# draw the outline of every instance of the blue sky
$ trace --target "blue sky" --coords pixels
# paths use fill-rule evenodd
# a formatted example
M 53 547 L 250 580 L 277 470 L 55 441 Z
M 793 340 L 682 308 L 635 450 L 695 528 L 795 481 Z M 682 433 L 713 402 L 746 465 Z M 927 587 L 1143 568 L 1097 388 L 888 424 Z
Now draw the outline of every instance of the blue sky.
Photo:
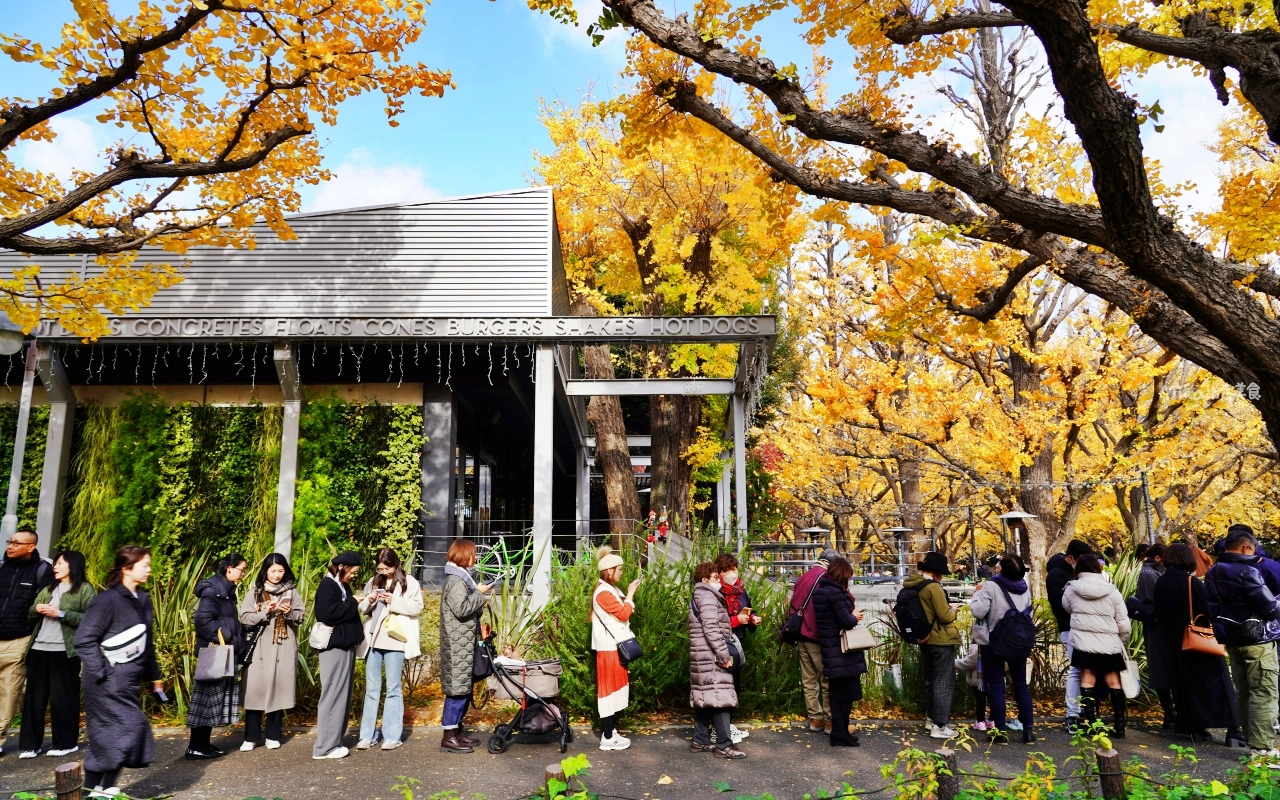
M 387 126 L 379 94 L 344 103 L 337 127 L 320 131 L 326 146 L 326 165 L 337 175 L 333 181 L 304 192 L 304 210 L 348 207 L 517 188 L 529 181 L 534 151 L 551 147 L 538 117 L 541 100 L 576 104 L 587 91 L 602 99 L 620 91 L 618 74 L 624 62 L 623 33 L 612 32 L 601 47 L 591 48 L 584 26 L 599 13 L 598 0 L 578 0 L 581 28 L 566 27 L 528 9 L 524 0 L 436 0 L 428 9 L 426 30 L 406 58 L 452 71 L 457 87 L 442 99 L 411 97 L 398 129 Z M 1193 76 L 1189 70 L 1158 67 L 1132 87 L 1146 105 L 1158 99 L 1167 111 L 1165 133 L 1144 129 L 1146 151 L 1163 162 L 1166 183 L 1194 181 L 1201 191 L 1183 199 L 1194 208 L 1216 203 L 1216 157 L 1204 150 L 1224 113 L 1206 79 Z M 16 157 L 25 164 L 65 174 L 71 164 L 84 164 L 113 142 L 117 129 L 99 126 L 84 109 L 58 124 L 59 139 L 53 144 L 23 145 Z M 0 3 L 0 30 L 52 43 L 62 22 L 72 16 L 70 0 L 8 0 Z M 32 98 L 48 91 L 49 72 L 0 58 L 0 81 L 4 94 Z M 758 29 L 776 62 L 808 63 L 808 50 L 784 21 L 770 21 Z M 940 74 L 914 81 L 920 110 L 944 112 L 935 86 L 955 76 Z M 830 77 L 834 93 L 846 88 L 853 77 L 837 45 L 827 48 L 838 64 Z M 953 112 L 942 119 L 942 127 L 964 126 Z M 137 0 L 114 0 L 123 9 Z M 1039 107 L 1051 100 L 1046 90 Z M 970 137 L 958 130 L 960 142 Z

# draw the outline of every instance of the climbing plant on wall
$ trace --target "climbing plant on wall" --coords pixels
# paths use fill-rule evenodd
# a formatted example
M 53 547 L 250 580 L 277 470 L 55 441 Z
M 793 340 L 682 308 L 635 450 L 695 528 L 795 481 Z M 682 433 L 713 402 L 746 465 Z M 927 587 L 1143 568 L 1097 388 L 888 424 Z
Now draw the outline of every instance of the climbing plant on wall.
M 19 528 L 35 528 L 48 425 L 49 406 L 32 407 L 29 417 L 17 511 Z M 18 404 L 0 404 L 0 514 L 3 514 L 3 504 L 7 498 L 18 415 Z

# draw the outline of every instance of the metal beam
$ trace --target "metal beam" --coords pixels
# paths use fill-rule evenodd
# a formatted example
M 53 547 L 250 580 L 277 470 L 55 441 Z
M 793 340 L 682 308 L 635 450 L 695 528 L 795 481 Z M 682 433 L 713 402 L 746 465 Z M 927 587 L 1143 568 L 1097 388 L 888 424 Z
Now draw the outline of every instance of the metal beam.
M 647 435 L 642 436 L 627 436 L 626 438 L 628 447 L 651 447 L 651 437 Z M 596 448 L 596 436 L 589 436 L 585 438 L 585 446 L 589 448 Z
M 21 391 L 10 477 L 5 514 L 0 523 L 0 536 L 7 540 L 18 528 L 17 506 L 25 451 L 25 447 L 36 369 L 36 344 L 33 340 L 27 345 L 23 382 Z
M 734 472 L 736 497 L 735 508 L 737 519 L 737 529 L 740 547 L 745 544 L 748 523 L 746 491 L 745 442 L 745 398 L 740 394 L 734 394 L 732 398 L 732 420 L 734 435 Z
M 61 532 L 63 504 L 70 457 L 76 398 L 60 357 L 51 344 L 38 344 L 36 368 L 50 400 L 50 410 L 44 463 L 36 522 L 36 532 L 39 538 L 39 549 L 42 556 L 48 557 Z
M 534 559 L 531 592 L 531 611 L 540 611 L 549 601 L 550 574 L 552 559 L 552 540 L 553 480 L 555 465 L 553 428 L 554 424 L 556 371 L 554 345 L 538 344 L 535 353 L 533 489 L 533 525 L 532 540 Z
M 688 378 L 690 379 L 606 380 L 571 380 L 565 382 L 565 392 L 570 396 L 677 395 L 729 395 L 735 391 L 735 380 L 729 379 Z
M 276 342 L 273 355 L 284 399 L 275 532 L 275 551 L 290 558 L 292 545 L 292 530 L 297 474 L 297 456 L 301 407 L 303 393 L 291 344 Z

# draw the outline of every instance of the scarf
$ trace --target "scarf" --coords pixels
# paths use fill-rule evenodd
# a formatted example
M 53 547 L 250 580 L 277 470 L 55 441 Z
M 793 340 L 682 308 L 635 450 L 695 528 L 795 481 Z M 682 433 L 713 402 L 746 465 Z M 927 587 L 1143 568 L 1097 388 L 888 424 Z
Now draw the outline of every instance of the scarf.
M 257 609 L 260 613 L 274 599 L 278 602 L 283 594 L 292 591 L 294 584 L 290 582 L 282 584 L 276 584 L 266 580 L 257 600 Z M 284 614 L 277 613 L 274 618 L 274 622 L 272 630 L 272 643 L 278 645 L 286 641 L 289 634 L 288 623 Z
M 468 571 L 461 568 L 451 562 L 446 562 L 444 569 L 446 575 L 453 575 L 459 577 L 464 580 L 470 591 L 475 591 L 477 588 L 475 581 Z
M 728 612 L 730 617 L 735 617 L 739 614 L 743 607 L 743 598 L 745 593 L 745 589 L 742 581 L 740 578 L 737 583 L 733 585 L 721 582 L 721 592 L 725 600 Z

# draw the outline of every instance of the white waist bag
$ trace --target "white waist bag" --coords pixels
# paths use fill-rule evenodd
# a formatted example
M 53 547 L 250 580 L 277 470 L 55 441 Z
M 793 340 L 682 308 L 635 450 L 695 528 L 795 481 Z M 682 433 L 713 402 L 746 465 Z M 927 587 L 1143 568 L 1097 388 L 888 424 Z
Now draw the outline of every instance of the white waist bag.
M 147 629 L 145 624 L 139 623 L 109 638 L 102 642 L 101 649 L 108 662 L 114 665 L 132 662 L 142 655 L 145 650 L 147 639 Z

